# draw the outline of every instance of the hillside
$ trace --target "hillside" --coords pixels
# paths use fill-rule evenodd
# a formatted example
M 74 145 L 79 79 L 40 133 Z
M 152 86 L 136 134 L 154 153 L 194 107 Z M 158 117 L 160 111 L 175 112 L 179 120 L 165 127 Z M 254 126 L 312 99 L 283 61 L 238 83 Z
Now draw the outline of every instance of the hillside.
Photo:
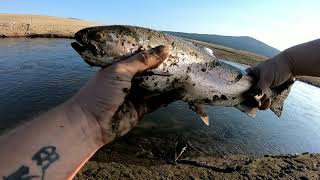
M 209 48 L 213 51 L 213 53 L 217 58 L 231 61 L 248 65 L 253 65 L 257 63 L 265 60 L 269 58 L 268 57 L 250 52 L 247 51 L 234 49 L 232 48 L 219 45 L 205 42 L 200 41 L 191 39 L 183 38 L 185 40 L 191 42 L 196 45 L 199 46 L 201 46 Z
M 241 50 L 243 50 L 255 53 L 266 56 L 267 57 L 272 57 L 279 53 L 280 51 L 266 44 L 251 37 L 245 36 L 226 36 L 218 35 L 206 34 L 186 33 L 178 32 L 164 31 L 167 33 L 176 36 L 206 42 L 220 45 L 230 47 L 234 49 Z

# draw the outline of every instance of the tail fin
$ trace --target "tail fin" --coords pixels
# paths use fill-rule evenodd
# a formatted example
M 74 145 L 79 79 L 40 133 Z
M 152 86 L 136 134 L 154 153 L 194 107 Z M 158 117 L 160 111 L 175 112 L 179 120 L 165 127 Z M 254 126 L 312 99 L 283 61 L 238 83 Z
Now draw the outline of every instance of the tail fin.
M 283 104 L 289 93 L 292 85 L 294 82 L 294 80 L 290 80 L 277 87 L 269 89 L 272 90 L 268 92 L 271 92 L 267 94 L 271 99 L 272 104 L 271 105 L 270 109 L 279 117 L 281 116 L 283 107 Z
M 289 93 L 292 85 L 294 82 L 294 80 L 290 80 L 275 88 L 272 88 L 267 91 L 266 94 L 271 100 L 272 103 L 270 109 L 279 117 L 281 116 L 283 107 L 283 104 Z M 248 115 L 255 118 L 257 110 L 258 102 L 252 98 L 248 98 L 240 104 L 236 106 L 235 107 Z M 248 95 L 251 97 L 252 97 L 252 95 Z

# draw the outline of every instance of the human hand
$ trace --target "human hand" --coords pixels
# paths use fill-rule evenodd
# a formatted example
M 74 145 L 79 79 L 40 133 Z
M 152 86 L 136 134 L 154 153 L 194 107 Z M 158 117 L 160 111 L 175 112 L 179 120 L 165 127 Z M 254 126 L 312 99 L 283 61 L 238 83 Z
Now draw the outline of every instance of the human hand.
M 285 53 L 280 53 L 280 54 L 270 59 L 260 63 L 247 69 L 248 74 L 254 77 L 254 78 L 257 82 L 257 84 L 252 89 L 253 95 L 258 103 L 258 107 L 260 110 L 264 110 L 270 107 L 271 106 L 271 102 L 270 98 L 266 95 L 266 93 L 269 88 L 273 88 L 278 86 L 288 81 L 293 79 L 293 76 L 289 59 Z
M 170 54 L 170 48 L 163 46 L 159 46 L 150 50 L 140 52 L 132 56 L 127 59 L 98 71 L 95 77 L 86 84 L 73 99 L 74 99 L 75 104 L 81 108 L 89 121 L 88 123 L 96 123 L 96 126 L 100 128 L 96 130 L 97 134 L 104 144 L 111 142 L 115 137 L 124 135 L 135 126 L 145 113 L 148 113 L 179 98 L 177 95 L 181 93 L 174 91 L 159 95 L 146 94 L 136 87 L 132 88 L 132 80 L 135 75 L 144 72 L 145 70 L 158 67 Z

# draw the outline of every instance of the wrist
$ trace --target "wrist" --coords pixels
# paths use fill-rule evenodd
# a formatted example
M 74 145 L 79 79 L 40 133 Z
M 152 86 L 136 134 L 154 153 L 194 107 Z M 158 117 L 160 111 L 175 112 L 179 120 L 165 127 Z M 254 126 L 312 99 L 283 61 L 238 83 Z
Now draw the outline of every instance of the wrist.
M 281 52 L 281 53 L 274 57 L 272 63 L 274 63 L 272 67 L 275 74 L 274 73 L 274 77 L 271 87 L 275 87 L 280 85 L 285 82 L 291 79 L 293 79 L 294 75 L 294 68 L 292 60 L 289 55 L 285 52 Z
M 289 72 L 291 76 L 294 76 L 295 68 L 293 60 L 289 54 L 285 51 L 283 51 L 283 52 L 279 54 L 279 58 L 281 63 L 284 64 L 281 66 L 285 66 L 288 68 L 286 68 L 288 72 Z
M 88 143 L 92 144 L 92 146 L 96 146 L 98 148 L 104 145 L 100 126 L 98 122 L 94 116 L 90 113 L 87 112 L 85 108 L 84 108 L 73 98 L 72 98 L 66 102 L 62 105 L 62 108 L 66 117 L 66 122 L 67 120 L 69 124 L 75 128 L 75 131 L 79 130 L 83 135 L 84 133 L 87 138 Z

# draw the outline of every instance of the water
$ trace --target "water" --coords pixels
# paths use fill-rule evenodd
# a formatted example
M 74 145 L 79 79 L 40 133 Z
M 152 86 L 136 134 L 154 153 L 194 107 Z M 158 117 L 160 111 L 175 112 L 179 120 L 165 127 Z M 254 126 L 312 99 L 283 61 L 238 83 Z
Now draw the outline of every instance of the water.
M 139 126 L 144 133 L 161 136 L 171 132 L 182 132 L 194 146 L 200 147 L 213 154 L 269 154 L 315 152 L 320 152 L 320 89 L 297 81 L 293 86 L 290 94 L 285 103 L 283 114 L 280 119 L 269 110 L 259 111 L 256 118 L 251 118 L 234 108 L 214 107 L 208 107 L 210 126 L 206 127 L 184 102 L 177 102 L 146 116 Z M 3 131 L 20 123 L 63 102 L 70 97 L 94 75 L 96 68 L 89 67 L 76 53 L 69 45 L 72 40 L 62 39 L 0 39 L 0 131 Z
M 51 107 L 61 103 L 71 96 L 94 74 L 95 70 L 89 67 L 83 61 L 70 46 L 71 40 L 61 39 L 0 39 L 0 125 L 0 130 L 5 128 L 14 126 L 23 120 L 29 118 L 47 110 Z

